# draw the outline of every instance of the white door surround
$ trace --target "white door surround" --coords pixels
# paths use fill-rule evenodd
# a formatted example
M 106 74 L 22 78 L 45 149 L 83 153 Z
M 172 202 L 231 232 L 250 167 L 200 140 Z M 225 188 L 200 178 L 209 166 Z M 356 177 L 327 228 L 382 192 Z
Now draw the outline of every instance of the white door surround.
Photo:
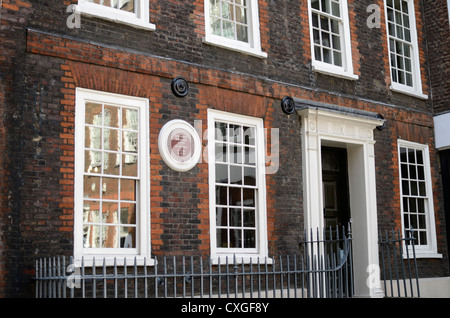
M 369 275 L 373 273 L 367 271 L 378 265 L 377 216 L 374 145 L 375 143 L 373 131 L 376 127 L 383 125 L 384 120 L 379 118 L 375 113 L 344 107 L 302 100 L 294 99 L 296 111 L 301 118 L 302 128 L 302 150 L 305 229 L 322 229 L 324 225 L 323 211 L 322 174 L 321 146 L 341 147 L 347 149 L 349 191 L 352 226 L 353 248 L 353 258 L 355 297 L 381 297 L 383 293 L 377 284 L 369 283 Z

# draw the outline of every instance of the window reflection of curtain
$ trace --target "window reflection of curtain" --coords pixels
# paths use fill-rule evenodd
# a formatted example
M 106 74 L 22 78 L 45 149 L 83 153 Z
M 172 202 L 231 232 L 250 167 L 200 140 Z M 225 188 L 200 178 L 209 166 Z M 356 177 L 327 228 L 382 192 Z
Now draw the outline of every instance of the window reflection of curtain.
M 137 148 L 138 136 L 137 132 L 131 131 L 124 131 L 124 152 L 130 152 L 137 153 Z M 124 123 L 124 129 L 129 129 L 138 130 L 138 111 L 134 110 L 127 109 L 125 113 L 126 121 L 126 126 Z M 136 163 L 137 157 L 130 155 L 125 155 L 125 163 L 128 164 Z
M 125 11 L 132 12 L 134 12 L 134 0 L 86 0 L 89 2 L 98 4 L 118 9 Z

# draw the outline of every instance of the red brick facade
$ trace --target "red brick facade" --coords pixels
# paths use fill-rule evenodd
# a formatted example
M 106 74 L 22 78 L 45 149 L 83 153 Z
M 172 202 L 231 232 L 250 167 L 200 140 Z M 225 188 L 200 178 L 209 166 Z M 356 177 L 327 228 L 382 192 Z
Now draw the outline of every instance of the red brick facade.
M 270 1 L 259 1 L 261 49 L 269 55 L 264 60 L 201 43 L 205 34 L 204 1 L 150 1 L 150 20 L 157 26 L 155 31 L 145 31 L 93 18 L 81 16 L 81 29 L 67 29 L 65 8 L 76 1 L 63 1 L 51 9 L 42 1 L 26 1 L 4 0 L 1 7 L 2 21 L 0 69 L 2 78 L 0 85 L 0 173 L 0 296 L 32 295 L 30 277 L 33 273 L 33 260 L 37 257 L 72 254 L 73 250 L 74 228 L 75 88 L 83 88 L 145 98 L 149 100 L 150 158 L 151 253 L 155 255 L 210 255 L 208 163 L 204 160 L 191 171 L 184 173 L 173 171 L 163 162 L 158 147 L 158 136 L 163 125 L 171 119 L 180 118 L 189 122 L 202 121 L 203 135 L 207 128 L 207 109 L 215 109 L 264 119 L 264 129 L 280 129 L 279 167 L 277 173 L 266 175 L 268 255 L 295 253 L 303 230 L 303 199 L 301 126 L 297 114 L 287 116 L 280 110 L 280 102 L 285 96 L 289 96 L 382 114 L 386 121 L 386 129 L 375 132 L 376 179 L 379 229 L 401 228 L 399 167 L 397 140 L 402 139 L 429 145 L 438 250 L 443 259 L 421 260 L 419 264 L 424 277 L 448 275 L 448 259 L 438 156 L 434 147 L 432 76 L 428 69 L 427 47 L 422 2 L 415 1 L 423 93 L 429 96 L 427 101 L 390 91 L 389 60 L 383 0 L 376 1 L 381 9 L 381 28 L 368 29 L 365 25 L 369 1 L 348 0 L 353 68 L 359 79 L 351 82 L 311 71 L 311 55 L 307 1 L 286 1 L 281 4 Z M 185 78 L 190 86 L 189 95 L 181 100 L 171 93 L 170 82 L 176 75 Z M 203 149 L 208 142 L 202 139 Z M 268 152 L 272 141 L 267 141 Z

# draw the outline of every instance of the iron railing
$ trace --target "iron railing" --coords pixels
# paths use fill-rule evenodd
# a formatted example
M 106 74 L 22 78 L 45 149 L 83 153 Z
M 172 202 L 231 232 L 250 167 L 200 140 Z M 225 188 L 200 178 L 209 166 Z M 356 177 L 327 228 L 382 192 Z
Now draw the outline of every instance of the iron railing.
M 335 228 L 326 231 L 306 234 L 301 242 L 299 255 L 259 259 L 245 263 L 236 256 L 214 260 L 193 256 L 170 257 L 154 258 L 154 266 L 138 266 L 136 260 L 130 265 L 124 260 L 124 266 L 117 266 L 118 258 L 111 267 L 104 262 L 98 262 L 97 266 L 85 266 L 83 260 L 80 267 L 75 267 L 72 258 L 58 257 L 40 259 L 36 261 L 36 297 L 41 298 L 101 298 L 169 298 L 173 297 L 226 298 L 231 297 L 244 298 L 341 298 L 353 296 L 351 237 L 350 233 L 343 235 L 345 231 Z
M 385 297 L 420 297 L 419 278 L 415 249 L 415 243 L 414 230 L 406 230 L 406 236 L 402 237 L 399 230 L 386 231 L 383 233 L 379 231 L 379 240 L 380 264 L 381 276 L 385 293 Z

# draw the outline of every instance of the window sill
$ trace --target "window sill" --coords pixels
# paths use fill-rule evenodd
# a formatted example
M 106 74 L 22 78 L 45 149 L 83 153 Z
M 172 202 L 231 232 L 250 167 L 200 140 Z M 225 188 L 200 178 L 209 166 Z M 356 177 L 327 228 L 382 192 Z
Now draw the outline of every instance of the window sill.
M 392 83 L 390 87 L 391 91 L 398 93 L 399 93 L 414 97 L 424 100 L 427 100 L 429 96 L 418 91 L 411 89 L 408 88 L 401 85 L 395 84 L 397 83 Z
M 241 45 L 236 41 L 229 40 L 225 38 L 214 36 L 207 36 L 203 39 L 203 43 L 234 51 L 245 54 L 255 57 L 260 58 L 267 58 L 267 53 L 263 52 L 259 49 L 256 49 L 245 45 Z
M 263 256 L 255 255 L 244 255 L 224 254 L 217 254 L 211 257 L 211 261 L 213 265 L 247 264 L 251 264 L 255 265 L 260 264 L 266 264 L 270 265 L 274 263 L 273 258 Z
M 417 259 L 423 259 L 427 258 L 432 259 L 438 259 L 443 258 L 443 255 L 435 252 L 416 251 L 415 254 L 417 255 L 415 255 Z M 405 253 L 403 253 L 403 258 L 406 259 L 408 255 Z M 412 255 L 412 251 L 409 251 L 409 256 L 411 259 Z
M 321 64 L 313 64 L 312 67 L 313 71 L 327 75 L 328 75 L 349 80 L 358 80 L 360 76 L 353 74 L 353 72 L 347 72 L 340 68 Z
M 123 265 L 132 266 L 154 266 L 156 261 L 152 258 L 143 256 L 104 256 L 98 255 L 96 256 L 87 256 L 77 257 L 74 259 L 74 263 L 75 267 L 87 267 L 118 266 L 125 266 Z
M 153 24 L 145 21 L 141 19 L 135 17 L 131 17 L 125 14 L 120 14 L 120 12 L 116 13 L 112 13 L 108 11 L 104 10 L 98 10 L 98 8 L 93 8 L 89 6 L 83 6 L 77 5 L 74 12 L 78 14 L 99 18 L 110 21 L 130 26 L 135 28 L 147 30 L 152 31 L 156 30 L 156 26 Z

